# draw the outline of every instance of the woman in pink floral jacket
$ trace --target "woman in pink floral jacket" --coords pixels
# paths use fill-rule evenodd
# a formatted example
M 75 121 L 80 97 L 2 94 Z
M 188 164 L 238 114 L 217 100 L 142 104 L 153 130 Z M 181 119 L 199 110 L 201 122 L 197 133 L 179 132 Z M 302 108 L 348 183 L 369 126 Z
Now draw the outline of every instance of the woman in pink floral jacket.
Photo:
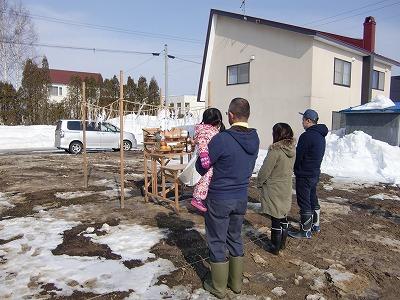
M 201 178 L 194 188 L 193 197 L 191 204 L 198 209 L 203 212 L 208 211 L 204 204 L 204 202 L 207 196 L 209 186 L 213 173 L 212 166 L 210 169 L 210 161 L 208 153 L 208 145 L 212 138 L 221 131 L 223 131 L 225 128 L 222 122 L 222 114 L 218 109 L 214 108 L 209 108 L 204 111 L 203 116 L 202 122 L 195 126 L 195 131 L 194 140 L 201 163 L 203 168 L 208 169 L 207 173 L 203 176 Z

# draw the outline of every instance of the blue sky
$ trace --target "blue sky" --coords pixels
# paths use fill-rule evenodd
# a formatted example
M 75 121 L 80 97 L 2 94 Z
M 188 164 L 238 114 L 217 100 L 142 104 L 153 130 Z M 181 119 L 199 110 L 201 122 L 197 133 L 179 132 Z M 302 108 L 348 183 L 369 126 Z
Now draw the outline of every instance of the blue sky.
M 241 0 L 174 0 L 132 1 L 74 0 L 22 0 L 23 5 L 34 15 L 33 20 L 41 43 L 98 48 L 105 48 L 154 52 L 161 52 L 166 42 L 171 55 L 198 62 L 202 61 L 209 11 L 214 8 L 240 13 Z M 360 1 L 296 0 L 269 1 L 265 0 L 246 0 L 246 14 L 272 20 L 360 38 L 362 34 L 364 17 L 371 15 L 377 20 L 377 52 L 400 62 L 400 1 L 394 0 L 379 1 L 375 0 Z M 163 89 L 164 75 L 164 58 L 139 55 L 91 52 L 46 48 L 37 48 L 37 55 L 47 55 L 51 68 L 93 72 L 99 72 L 106 78 L 119 74 L 119 70 L 124 70 L 126 74 L 134 77 L 135 81 L 141 75 L 148 77 L 154 76 Z M 201 65 L 172 59 L 169 65 L 169 95 L 197 94 Z M 93 29 L 43 20 L 40 16 L 91 24 L 121 28 L 131 31 L 138 31 L 152 33 L 148 35 L 130 34 Z M 166 37 L 168 35 L 191 40 L 186 42 Z M 395 68 L 393 74 L 400 74 L 400 68 Z M 332 19 L 321 20 L 321 19 L 337 15 Z M 158 33 L 163 36 L 155 38 Z M 345 14 L 340 14 L 347 11 L 352 11 Z

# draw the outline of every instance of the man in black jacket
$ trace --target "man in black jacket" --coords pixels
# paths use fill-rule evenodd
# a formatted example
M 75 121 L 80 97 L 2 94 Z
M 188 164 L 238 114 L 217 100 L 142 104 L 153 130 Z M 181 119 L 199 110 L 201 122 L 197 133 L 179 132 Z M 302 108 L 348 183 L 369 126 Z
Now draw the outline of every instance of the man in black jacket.
M 311 109 L 307 109 L 304 113 L 300 113 L 303 117 L 302 121 L 305 131 L 299 138 L 296 150 L 296 158 L 294 168 L 294 173 L 296 177 L 296 189 L 297 201 L 300 208 L 300 231 L 289 231 L 289 236 L 296 238 L 311 238 L 311 232 L 320 232 L 319 214 L 320 216 L 320 207 L 316 192 L 316 188 L 319 181 L 321 163 L 325 152 L 326 143 L 325 138 L 328 132 L 328 128 L 323 124 L 317 124 L 319 119 L 317 112 Z

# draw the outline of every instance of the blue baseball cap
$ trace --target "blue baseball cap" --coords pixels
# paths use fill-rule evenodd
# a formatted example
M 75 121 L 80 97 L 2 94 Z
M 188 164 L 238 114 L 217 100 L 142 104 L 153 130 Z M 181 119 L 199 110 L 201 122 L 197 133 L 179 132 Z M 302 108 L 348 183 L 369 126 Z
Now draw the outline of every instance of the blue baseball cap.
M 304 117 L 302 118 L 309 119 L 316 122 L 317 121 L 319 117 L 318 118 L 318 114 L 315 110 L 309 109 L 307 109 L 304 113 L 300 113 L 300 112 L 298 113 Z

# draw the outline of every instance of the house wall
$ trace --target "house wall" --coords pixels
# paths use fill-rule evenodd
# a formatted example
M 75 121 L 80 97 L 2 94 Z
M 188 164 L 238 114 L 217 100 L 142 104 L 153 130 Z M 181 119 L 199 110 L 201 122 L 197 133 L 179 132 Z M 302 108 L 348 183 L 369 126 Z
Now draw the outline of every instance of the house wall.
M 251 108 L 250 126 L 257 129 L 261 140 L 261 147 L 265 148 L 272 143 L 272 126 L 278 122 L 285 122 L 291 125 L 297 137 L 304 131 L 301 124 L 301 116 L 297 113 L 303 111 L 310 106 L 312 71 L 312 49 L 313 41 L 311 37 L 284 30 L 217 15 L 213 51 L 211 57 L 210 69 L 208 75 L 210 83 L 210 106 L 219 108 L 223 114 L 225 125 L 229 125 L 225 113 L 231 100 L 236 97 L 243 97 L 249 100 Z M 249 62 L 252 55 L 256 58 L 250 62 L 250 83 L 227 86 L 227 66 L 237 64 Z
M 59 103 L 63 101 L 68 95 L 68 85 L 63 84 L 59 84 L 53 83 L 55 84 L 50 84 L 54 87 L 62 87 L 62 95 L 56 96 L 51 96 L 49 97 L 49 101 L 52 103 Z
M 375 61 L 374 64 L 374 70 L 376 70 L 384 73 L 385 75 L 384 89 L 383 91 L 374 89 L 372 89 L 372 98 L 376 97 L 378 95 L 383 95 L 387 97 L 391 96 L 390 95 L 391 74 L 391 67 L 390 65 L 386 65 L 382 63 Z
M 362 56 L 324 43 L 314 39 L 313 50 L 312 77 L 311 108 L 317 111 L 320 118 L 319 123 L 325 123 L 331 130 L 332 118 L 332 112 L 356 106 L 361 104 L 362 65 L 363 61 Z M 335 57 L 351 63 L 351 76 L 350 87 L 347 87 L 334 84 L 334 63 Z

